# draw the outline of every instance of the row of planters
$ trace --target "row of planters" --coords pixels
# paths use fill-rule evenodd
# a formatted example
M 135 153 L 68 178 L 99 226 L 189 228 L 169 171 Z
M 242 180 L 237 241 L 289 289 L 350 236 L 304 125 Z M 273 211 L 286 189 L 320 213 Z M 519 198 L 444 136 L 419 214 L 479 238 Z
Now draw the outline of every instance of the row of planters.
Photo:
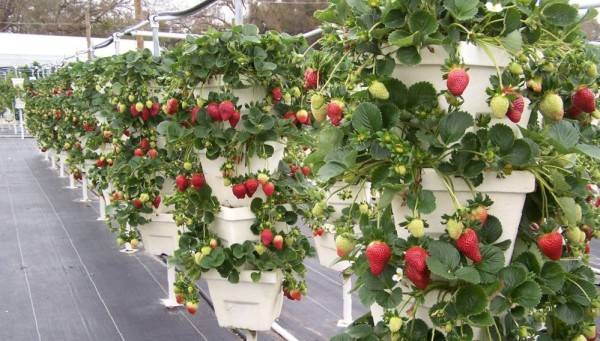
M 508 1 L 502 4 L 448 0 L 420 2 L 336 1 L 316 13 L 325 34 L 309 48 L 303 39 L 270 32 L 261 36 L 253 25 L 222 32 L 210 31 L 200 38 L 190 38 L 158 59 L 143 51 L 73 65 L 31 85 L 27 107 L 29 128 L 43 148 L 65 156 L 75 172 L 85 172 L 109 202 L 110 225 L 130 248 L 141 242 L 152 254 L 167 253 L 181 271 L 175 289 L 178 300 L 194 313 L 199 299 L 193 283 L 201 278 L 207 279 L 220 326 L 267 330 L 281 311 L 283 296 L 296 301 L 306 293 L 303 260 L 313 252 L 299 225 L 310 226 L 321 264 L 359 277 L 354 289 L 371 311 L 334 340 L 594 340 L 600 301 L 588 263 L 590 242 L 599 232 L 600 137 L 596 104 L 598 51 L 587 44 L 580 25 L 596 16 L 595 9 L 583 15 L 565 1 Z

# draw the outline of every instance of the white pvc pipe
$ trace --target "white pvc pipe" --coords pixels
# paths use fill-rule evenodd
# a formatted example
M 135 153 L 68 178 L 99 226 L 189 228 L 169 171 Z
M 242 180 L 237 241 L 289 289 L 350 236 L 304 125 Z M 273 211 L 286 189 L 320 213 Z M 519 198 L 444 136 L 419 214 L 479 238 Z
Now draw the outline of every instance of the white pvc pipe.
M 20 126 L 21 134 L 21 139 L 24 139 L 24 126 L 23 115 L 23 111 L 21 108 L 19 111 Z
M 278 323 L 274 322 L 271 327 L 272 330 L 281 336 L 284 340 L 289 341 L 300 341 L 288 331 L 279 325 Z
M 99 199 L 99 217 L 96 219 L 99 221 L 106 221 L 106 205 L 103 198 L 102 194 L 100 194 Z
M 343 311 L 342 320 L 338 320 L 338 326 L 342 327 L 346 327 L 350 325 L 353 321 L 352 314 L 352 298 L 351 291 L 352 289 L 351 276 L 345 276 L 342 288 L 343 302 Z
M 44 161 L 48 162 L 49 160 L 49 152 L 46 150 L 44 153 Z
M 57 169 L 56 160 L 56 155 L 54 154 L 52 154 L 50 158 L 51 158 L 51 165 L 50 169 L 54 169 L 53 170 Z
M 234 21 L 235 25 L 241 25 L 243 24 L 243 20 L 244 10 L 242 0 L 234 0 L 234 8 L 235 12 Z
M 69 186 L 66 188 L 71 189 L 76 189 L 77 187 L 75 183 L 75 179 L 73 174 L 71 172 L 69 175 Z

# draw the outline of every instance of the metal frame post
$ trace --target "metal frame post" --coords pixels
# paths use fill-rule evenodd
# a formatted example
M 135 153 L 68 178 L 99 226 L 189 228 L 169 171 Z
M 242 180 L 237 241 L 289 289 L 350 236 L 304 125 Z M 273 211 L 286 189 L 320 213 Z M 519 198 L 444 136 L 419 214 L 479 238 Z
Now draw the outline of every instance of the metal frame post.
M 352 298 L 351 291 L 352 289 L 351 276 L 347 275 L 343 275 L 342 298 L 343 296 L 343 310 L 342 319 L 337 322 L 337 327 L 347 327 L 353 322 L 352 313 Z
M 163 305 L 168 308 L 175 308 L 183 305 L 178 303 L 177 303 L 175 294 L 174 289 L 175 289 L 176 273 L 176 267 L 167 260 L 167 276 L 168 288 L 167 286 L 168 293 L 168 297 L 161 300 Z
M 65 161 L 63 157 L 61 156 L 59 160 L 59 178 L 66 178 L 65 171 Z
M 234 21 L 235 25 L 242 25 L 243 23 L 244 9 L 242 0 L 235 0 L 234 3 Z
M 86 174 L 85 173 L 82 173 L 81 185 L 82 191 L 82 198 L 78 201 L 83 202 L 90 202 L 90 200 L 88 196 L 88 183 Z
M 160 52 L 159 31 L 159 21 L 158 21 L 156 16 L 150 16 L 149 20 L 150 22 L 150 26 L 152 31 L 153 47 L 153 56 L 158 57 L 160 56 Z
M 70 189 L 76 189 L 78 188 L 75 182 L 75 178 L 71 171 L 70 173 L 69 171 L 69 185 L 65 188 Z
M 113 39 L 115 46 L 115 54 L 120 54 L 120 40 L 121 34 L 118 32 L 114 33 L 113 34 Z

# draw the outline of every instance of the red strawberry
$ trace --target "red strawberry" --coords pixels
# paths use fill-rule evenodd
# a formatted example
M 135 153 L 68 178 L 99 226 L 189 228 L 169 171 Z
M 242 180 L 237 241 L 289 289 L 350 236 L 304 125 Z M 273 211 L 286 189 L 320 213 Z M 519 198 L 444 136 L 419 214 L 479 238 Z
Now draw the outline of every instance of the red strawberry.
M 300 299 L 301 301 L 302 294 L 300 290 L 298 289 L 292 289 L 289 293 L 290 299 L 299 301 Z
M 478 220 L 481 224 L 482 226 L 486 223 L 488 216 L 488 211 L 486 207 L 482 206 L 479 206 L 475 208 L 470 212 L 470 219 L 474 220 Z
M 134 155 L 138 157 L 142 157 L 144 154 L 143 150 L 141 148 L 137 148 L 136 150 L 135 148 Z
M 463 233 L 456 241 L 456 245 L 458 250 L 465 256 L 470 259 L 475 263 L 481 262 L 482 258 L 479 247 L 479 241 L 476 233 L 472 228 L 467 228 Z
M 229 119 L 229 122 L 231 127 L 235 128 L 241 117 L 240 112 L 236 111 L 235 110 Z
M 141 114 L 143 121 L 145 121 L 149 120 L 151 116 L 150 111 L 146 108 L 144 107 L 142 110 Z
M 96 166 L 99 168 L 101 168 L 105 166 L 105 160 L 99 159 L 96 162 Z
M 239 199 L 244 199 L 246 195 L 246 188 L 244 184 L 240 183 L 241 184 L 236 184 L 232 186 L 232 191 L 235 197 Z
M 166 106 L 166 112 L 168 115 L 172 115 L 176 113 L 178 111 L 179 105 L 177 99 L 173 98 L 171 98 L 167 101 Z
M 585 248 L 584 250 L 585 254 L 589 254 L 590 252 L 590 244 L 588 243 L 586 243 Z
M 587 86 L 582 86 L 573 94 L 572 98 L 572 102 L 574 106 L 585 112 L 590 113 L 596 110 L 595 96 L 594 94 Z
M 418 272 L 422 272 L 426 270 L 427 266 L 426 262 L 428 257 L 427 251 L 423 248 L 419 246 L 413 246 L 406 250 L 405 255 L 405 264 L 409 267 L 413 268 Z
M 176 302 L 179 304 L 183 304 L 184 302 L 184 297 L 181 295 L 176 295 Z
M 136 198 L 137 199 L 133 199 L 132 202 L 133 206 L 137 209 L 141 209 L 143 205 L 142 201 L 140 199 Z
M 296 120 L 300 123 L 305 124 L 309 121 L 309 115 L 307 111 L 305 110 L 299 110 L 295 115 Z
M 247 179 L 244 184 L 248 197 L 252 197 L 252 196 L 256 191 L 258 187 L 259 184 L 257 180 L 253 178 L 249 178 L 251 179 Z
M 268 197 L 272 196 L 275 190 L 275 186 L 274 185 L 272 182 L 268 182 L 262 185 L 262 189 L 265 195 Z
M 158 115 L 160 111 L 160 104 L 158 102 L 154 102 L 152 105 L 152 107 L 150 109 L 150 113 L 151 117 L 154 117 Z
M 158 153 L 156 149 L 150 149 L 147 153 L 147 154 L 149 158 L 153 159 L 157 158 L 158 154 Z
M 537 240 L 537 245 L 541 252 L 549 258 L 556 261 L 560 259 L 562 255 L 563 240 L 562 235 L 557 231 L 547 233 L 540 236 Z
M 176 180 L 176 185 L 178 189 L 180 192 L 184 192 L 187 188 L 189 184 L 188 181 L 188 180 L 185 175 L 178 175 L 175 180 Z
M 196 302 L 187 302 L 186 305 L 186 309 L 188 312 L 189 313 L 193 315 L 197 312 L 198 307 L 198 303 Z
M 271 90 L 271 94 L 274 101 L 277 102 L 281 101 L 282 95 L 282 91 L 280 87 L 276 87 Z
M 193 189 L 199 190 L 202 188 L 205 183 L 205 178 L 203 174 L 201 173 L 196 173 L 192 175 L 191 180 L 191 185 L 195 188 Z
M 313 89 L 317 88 L 319 79 L 319 74 L 317 70 L 310 68 L 308 68 L 304 73 L 304 89 Z
M 148 139 L 146 138 L 142 138 L 140 142 L 140 148 L 142 148 L 144 150 L 148 150 L 150 147 L 150 143 Z
M 580 108 L 573 105 L 572 105 L 566 110 L 568 114 L 571 118 L 575 118 L 579 116 L 582 112 L 582 111 Z
M 461 96 L 469 83 L 469 76 L 465 69 L 461 67 L 456 67 L 451 69 L 447 75 L 447 83 L 446 81 L 447 88 L 450 93 L 455 96 Z
M 232 115 L 233 115 L 235 111 L 235 107 L 233 103 L 228 100 L 224 100 L 226 101 L 221 102 L 218 107 L 220 116 L 220 119 L 223 121 L 229 120 Z
M 284 240 L 282 236 L 280 235 L 276 235 L 273 239 L 273 246 L 278 250 L 282 250 L 284 246 Z
M 303 166 L 301 169 L 302 172 L 305 177 L 309 175 L 311 172 L 311 168 L 308 166 Z
M 419 271 L 411 266 L 407 266 L 404 270 L 404 273 L 409 280 L 414 284 L 416 288 L 421 289 L 426 289 L 430 281 L 430 270 Z
M 140 112 L 137 111 L 135 103 L 134 105 L 133 103 L 130 107 L 130 112 L 132 117 L 135 118 L 140 115 Z
M 313 231 L 313 236 L 322 236 L 324 232 L 324 229 L 321 227 L 319 227 L 314 230 Z
M 508 110 L 506 114 L 509 119 L 514 123 L 518 123 L 521 119 L 522 114 L 524 110 L 524 105 L 525 105 L 523 96 L 519 93 L 516 98 L 511 102 Z
M 193 124 L 195 124 L 197 120 L 197 116 L 199 111 L 200 111 L 200 107 L 196 106 L 194 106 L 190 111 L 190 122 Z
M 381 241 L 373 241 L 367 246 L 366 253 L 366 257 L 369 264 L 370 270 L 373 275 L 377 276 L 382 273 L 390 259 L 391 255 L 391 249 L 385 242 Z
M 160 196 L 156 196 L 153 200 L 152 203 L 155 208 L 158 209 L 161 203 L 161 198 Z
M 287 119 L 291 120 L 295 123 L 297 121 L 296 114 L 295 112 L 291 111 L 290 111 L 285 114 L 284 113 L 283 119 Z
M 266 229 L 262 230 L 260 235 L 262 244 L 266 246 L 269 246 L 272 242 L 274 237 L 272 231 L 269 229 Z
M 221 119 L 221 117 L 219 113 L 219 105 L 216 103 L 212 102 L 208 104 L 206 109 L 208 114 L 213 120 L 217 120 L 217 121 Z
M 333 102 L 328 103 L 326 107 L 327 115 L 334 126 L 339 126 L 340 123 L 343 115 L 343 109 L 340 104 L 336 101 L 331 101 Z

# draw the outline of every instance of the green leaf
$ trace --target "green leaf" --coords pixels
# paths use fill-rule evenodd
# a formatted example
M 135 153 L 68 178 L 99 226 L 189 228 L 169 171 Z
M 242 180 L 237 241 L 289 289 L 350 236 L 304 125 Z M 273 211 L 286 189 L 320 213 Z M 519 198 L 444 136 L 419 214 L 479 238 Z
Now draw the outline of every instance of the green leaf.
M 416 193 L 410 193 L 407 200 L 408 207 L 412 210 L 416 208 L 419 212 L 424 214 L 428 214 L 434 211 L 436 207 L 436 203 L 434 193 L 428 190 L 422 190 Z
M 368 6 L 367 2 L 360 0 L 346 0 L 346 2 L 352 9 L 360 14 L 364 14 L 369 12 L 370 11 L 370 7 Z
M 419 82 L 412 85 L 408 90 L 408 107 L 411 108 L 415 107 L 420 106 L 428 108 L 433 108 L 438 106 L 438 102 L 437 93 L 435 89 L 431 83 L 427 82 Z
M 468 113 L 459 111 L 457 112 L 453 112 L 443 117 L 440 122 L 440 135 L 444 143 L 448 144 L 456 141 L 460 139 L 464 134 L 467 128 L 473 125 L 473 118 Z
M 516 303 L 526 308 L 533 308 L 538 305 L 540 301 L 542 296 L 542 292 L 540 286 L 536 282 L 531 280 L 527 280 L 514 289 L 510 294 L 511 300 Z
M 578 13 L 577 9 L 570 5 L 565 3 L 555 3 L 545 6 L 542 10 L 542 15 L 549 25 L 562 26 L 562 27 L 572 25 L 577 19 Z
M 462 267 L 455 271 L 455 274 L 457 278 L 469 283 L 475 284 L 479 284 L 481 280 L 479 273 L 475 268 L 471 267 Z
M 503 268 L 504 264 L 504 255 L 502 251 L 497 247 L 490 245 L 484 245 L 486 244 L 480 246 L 483 260 L 475 266 L 479 270 L 482 277 L 482 282 L 489 283 L 497 280 L 497 275 L 498 271 Z
M 469 320 L 474 326 L 481 327 L 485 327 L 490 326 L 494 324 L 494 320 L 490 313 L 486 311 L 477 315 L 471 316 L 470 315 Z
M 396 50 L 396 56 L 400 62 L 400 63 L 408 65 L 415 65 L 420 63 L 422 59 L 418 50 L 415 46 L 406 46 L 408 47 L 403 47 Z
M 373 133 L 381 129 L 383 122 L 381 113 L 378 107 L 372 103 L 367 102 L 359 104 L 352 116 L 352 125 L 357 131 L 362 132 L 368 132 Z
M 521 33 L 517 30 L 515 30 L 510 33 L 504 37 L 500 38 L 501 44 L 506 50 L 514 54 L 515 54 L 522 49 L 523 41 L 523 39 Z
M 477 0 L 444 0 L 444 7 L 459 21 L 464 21 L 472 19 L 477 13 L 479 1 Z
M 515 8 L 509 8 L 506 12 L 504 19 L 504 28 L 502 34 L 505 35 L 514 31 L 515 30 L 519 29 L 521 25 L 520 18 L 521 20 L 521 15 L 519 10 Z
M 347 328 L 346 331 L 347 334 L 356 339 L 364 338 L 365 337 L 371 334 L 372 334 L 373 331 L 371 326 L 366 324 L 356 324 L 358 325 L 353 325 Z
M 597 160 L 600 160 L 600 148 L 597 146 L 586 144 L 584 144 L 580 143 L 576 145 L 575 149 L 580 152 L 588 156 Z
M 510 308 L 510 302 L 505 298 L 501 296 L 497 296 L 491 301 L 490 306 L 490 312 L 495 316 L 501 315 Z
M 455 305 L 458 313 L 466 317 L 479 314 L 483 312 L 486 308 L 488 299 L 483 288 L 477 285 L 470 284 L 463 287 L 457 291 L 456 296 L 456 301 Z
M 247 36 L 257 36 L 259 32 L 259 30 L 257 26 L 250 24 L 246 24 L 242 26 L 242 33 Z
M 548 136 L 553 140 L 553 144 L 564 152 L 568 151 L 576 145 L 579 139 L 579 132 L 577 128 L 571 123 L 567 121 L 563 120 L 552 125 L 548 131 Z
M 446 242 L 434 240 L 429 243 L 428 250 L 430 257 L 427 259 L 436 259 L 446 265 L 451 269 L 456 268 L 460 263 L 460 255 L 454 246 Z
M 509 292 L 518 286 L 522 283 L 527 279 L 527 272 L 522 266 L 512 265 L 502 269 L 499 274 L 499 279 L 503 282 L 504 288 L 504 292 Z
M 391 33 L 388 37 L 388 42 L 392 45 L 396 46 L 400 48 L 409 47 L 414 45 L 415 39 L 417 37 L 417 33 L 408 34 L 406 31 L 400 30 L 396 30 Z
M 323 181 L 327 181 L 332 178 L 342 174 L 346 169 L 346 165 L 336 162 L 328 162 L 319 169 L 318 173 L 318 177 Z
M 501 152 L 505 152 L 510 150 L 514 143 L 515 139 L 513 130 L 505 124 L 494 124 L 489 130 L 489 137 L 491 141 L 495 146 L 499 147 Z
M 515 166 L 524 166 L 531 162 L 533 157 L 532 151 L 530 146 L 527 142 L 521 139 L 515 141 L 511 152 L 508 156 L 508 160 Z
M 406 14 L 403 10 L 399 9 L 393 9 L 384 15 L 382 21 L 385 26 L 389 28 L 401 28 L 399 27 L 405 26 L 404 25 L 406 21 Z
M 402 109 L 406 108 L 408 100 L 408 89 L 404 83 L 397 79 L 392 78 L 384 83 L 390 94 L 390 99 L 398 108 Z M 341 130 L 336 128 L 335 128 L 337 130 Z
M 411 14 L 409 18 L 408 25 L 412 32 L 420 32 L 424 35 L 429 35 L 437 31 L 438 25 L 436 19 L 432 14 L 427 11 L 423 10 L 418 10 Z
M 542 285 L 549 288 L 555 292 L 558 292 L 563 286 L 565 279 L 565 274 L 564 270 L 561 265 L 557 262 L 549 262 L 544 262 L 540 275 L 542 280 L 540 282 Z
M 483 228 L 479 231 L 479 235 L 481 238 L 481 240 L 487 244 L 491 244 L 497 241 L 500 237 L 502 233 L 502 227 L 499 219 L 494 216 L 489 215 Z
M 580 305 L 570 302 L 565 303 L 559 303 L 556 308 L 556 316 L 562 321 L 568 325 L 572 325 L 581 321 L 582 321 L 584 313 L 583 309 Z
M 575 302 L 585 307 L 590 306 L 592 299 L 596 297 L 596 290 L 594 284 L 582 279 L 571 279 L 564 283 L 563 292 L 565 297 L 570 301 Z
M 561 209 L 563 218 L 567 221 L 569 226 L 573 226 L 577 225 L 578 221 L 577 209 L 577 205 L 574 199 L 570 197 L 561 197 L 557 199 Z

